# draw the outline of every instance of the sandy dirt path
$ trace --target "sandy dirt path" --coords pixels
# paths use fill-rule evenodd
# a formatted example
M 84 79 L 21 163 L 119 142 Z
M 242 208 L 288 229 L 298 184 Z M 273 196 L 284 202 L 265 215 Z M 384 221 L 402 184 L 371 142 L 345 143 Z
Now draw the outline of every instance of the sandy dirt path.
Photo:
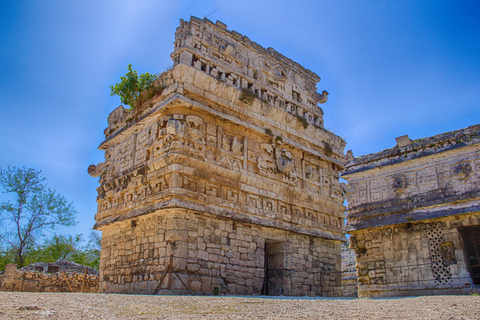
M 348 319 L 480 319 L 480 296 L 441 296 L 386 299 L 310 299 L 302 299 L 282 298 L 278 299 L 243 297 L 201 297 L 179 296 L 159 296 L 104 294 L 60 293 L 40 293 L 0 292 L 0 319 L 218 319 Z

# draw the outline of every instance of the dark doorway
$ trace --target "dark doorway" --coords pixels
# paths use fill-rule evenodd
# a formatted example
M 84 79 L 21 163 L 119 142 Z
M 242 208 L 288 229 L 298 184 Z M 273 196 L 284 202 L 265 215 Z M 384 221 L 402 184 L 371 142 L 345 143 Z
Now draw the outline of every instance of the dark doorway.
M 467 259 L 472 280 L 475 285 L 480 285 L 480 226 L 476 226 L 472 227 L 465 227 L 459 229 L 462 236 L 465 251 Z
M 283 286 L 284 252 L 284 242 L 276 242 L 272 243 L 265 243 L 265 255 L 264 259 L 265 267 L 265 272 L 264 283 L 262 289 L 262 295 L 278 296 L 283 294 Z

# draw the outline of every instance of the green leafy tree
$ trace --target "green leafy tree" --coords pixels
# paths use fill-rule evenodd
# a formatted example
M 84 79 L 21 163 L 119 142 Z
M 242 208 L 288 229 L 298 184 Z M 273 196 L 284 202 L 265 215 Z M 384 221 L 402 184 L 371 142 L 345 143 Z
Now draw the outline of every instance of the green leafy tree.
M 5 268 L 6 264 L 10 263 L 14 263 L 16 254 L 12 247 L 10 250 L 8 250 L 3 247 L 1 248 L 0 249 L 0 271 L 3 271 Z
M 24 259 L 25 265 L 36 262 L 54 262 L 60 259 L 62 259 L 88 266 L 98 270 L 100 258 L 100 247 L 97 241 L 99 238 L 100 240 L 99 233 L 92 232 L 90 239 L 84 247 L 84 242 L 82 234 L 73 236 L 71 235 L 53 235 L 53 237 L 45 239 L 43 244 L 27 248 L 24 252 Z M 15 260 L 16 254 L 14 250 L 5 251 L 0 246 L 0 271 L 5 269 L 6 263 L 13 263 Z
M 129 64 L 127 74 L 121 78 L 121 82 L 110 86 L 112 96 L 117 95 L 120 97 L 122 103 L 131 107 L 129 108 L 134 108 L 135 102 L 143 91 L 150 89 L 157 77 L 154 75 L 149 73 L 145 73 L 139 76 L 136 70 L 132 70 L 132 66 L 133 65 Z
M 79 251 L 79 247 L 82 240 L 82 235 L 70 236 L 72 235 L 55 235 L 51 238 L 45 240 L 43 244 L 32 249 L 25 253 L 25 260 L 26 264 L 34 262 L 54 262 L 60 259 L 66 259 L 70 256 L 77 251 Z
M 100 261 L 100 248 L 94 239 L 91 239 L 87 244 L 82 250 L 78 250 L 71 254 L 71 256 L 67 259 L 74 262 L 87 266 L 91 267 L 98 270 Z
M 55 235 L 50 239 L 46 239 L 42 245 L 28 252 L 25 259 L 28 263 L 37 262 L 54 262 L 60 259 L 62 259 L 77 263 L 97 269 L 98 269 L 100 257 L 100 249 L 96 244 L 94 240 L 89 241 L 86 246 L 82 246 L 83 240 L 82 234 L 73 236 L 69 235 Z
M 44 183 L 46 179 L 42 176 L 41 171 L 29 168 L 19 168 L 10 166 L 6 169 L 0 168 L 0 185 L 3 189 L 3 192 L 11 195 L 10 199 L 0 203 L 0 240 L 7 245 L 7 250 L 13 250 L 15 253 L 15 261 L 19 267 L 23 267 L 25 262 L 24 256 L 26 251 L 34 246 L 37 238 L 44 230 L 55 229 L 56 226 L 72 226 L 76 224 L 75 218 L 77 213 L 72 203 L 67 202 L 65 198 L 54 191 L 46 187 Z

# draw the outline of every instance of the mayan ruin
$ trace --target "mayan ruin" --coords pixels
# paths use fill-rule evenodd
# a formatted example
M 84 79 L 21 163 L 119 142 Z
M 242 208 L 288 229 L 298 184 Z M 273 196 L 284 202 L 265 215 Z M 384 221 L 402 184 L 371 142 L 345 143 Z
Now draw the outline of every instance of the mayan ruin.
M 480 320 L 480 1 L 165 1 L 52 1 L 3 1 L 1 6 L 0 87 L 0 319 L 123 320 L 208 320 Z
M 413 141 L 407 136 L 398 137 L 394 148 L 354 158 L 348 151 L 349 160 L 343 177 L 348 181 L 347 233 L 351 234 L 350 247 L 355 250 L 359 297 L 378 297 L 455 294 L 468 294 L 480 284 L 480 217 L 479 213 L 480 159 L 480 124 L 463 129 Z
M 344 192 L 339 182 L 339 175 L 344 169 L 344 140 L 324 128 L 323 111 L 317 104 L 326 102 L 328 92 L 318 93 L 316 85 L 320 80 L 319 76 L 271 48 L 266 49 L 236 31 L 229 31 L 224 23 L 191 17 L 190 21 L 181 20 L 175 34 L 172 69 L 163 73 L 155 83 L 159 93 L 139 107 L 129 111 L 121 106 L 110 114 L 104 140 L 98 148 L 105 151 L 105 162 L 88 167 L 90 175 L 100 178 L 95 229 L 102 231 L 99 292 L 161 294 L 189 294 L 319 296 L 341 296 L 340 244 L 345 242 Z

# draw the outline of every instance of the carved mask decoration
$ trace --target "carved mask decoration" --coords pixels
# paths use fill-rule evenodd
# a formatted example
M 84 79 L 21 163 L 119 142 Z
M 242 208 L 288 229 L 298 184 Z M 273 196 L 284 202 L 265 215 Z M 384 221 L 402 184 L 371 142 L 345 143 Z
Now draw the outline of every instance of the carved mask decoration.
M 287 76 L 287 71 L 283 66 L 279 65 L 276 65 L 274 69 L 274 78 L 277 80 L 281 81 L 285 81 Z
M 166 130 L 167 134 L 175 135 L 179 135 L 181 131 L 182 127 L 182 125 L 181 121 L 173 119 L 171 119 L 167 121 Z
M 408 183 L 406 178 L 404 177 L 397 177 L 394 181 L 392 187 L 395 191 L 396 193 L 400 193 L 404 191 L 406 188 Z
M 465 179 L 469 177 L 472 171 L 472 168 L 470 164 L 468 163 L 461 163 L 463 164 L 459 164 L 454 167 L 454 175 L 455 175 L 460 179 Z
M 291 153 L 289 152 L 285 149 L 275 149 L 276 157 L 276 161 L 277 167 L 279 171 L 287 173 L 291 172 L 294 168 L 294 164 L 293 162 Z

